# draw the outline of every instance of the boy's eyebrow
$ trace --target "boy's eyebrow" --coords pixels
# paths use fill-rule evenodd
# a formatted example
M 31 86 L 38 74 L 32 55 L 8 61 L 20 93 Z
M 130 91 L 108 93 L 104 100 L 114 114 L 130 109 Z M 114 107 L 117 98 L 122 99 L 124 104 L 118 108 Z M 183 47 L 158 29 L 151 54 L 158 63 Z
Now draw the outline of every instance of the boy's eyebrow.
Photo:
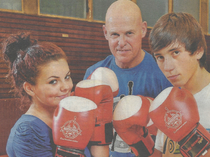
M 174 51 L 180 49 L 180 47 L 177 47 L 170 49 L 169 52 Z
M 172 52 L 173 51 L 178 50 L 182 47 L 178 46 L 176 47 L 174 47 L 168 50 L 168 52 Z M 161 55 L 161 53 L 154 53 L 156 52 L 153 53 L 154 55 L 155 56 Z
M 153 53 L 154 56 L 156 56 L 160 55 L 160 53 Z
M 182 44 L 178 43 L 175 42 L 175 43 L 171 45 L 171 49 L 169 49 L 169 52 L 172 51 L 179 49 L 183 46 Z

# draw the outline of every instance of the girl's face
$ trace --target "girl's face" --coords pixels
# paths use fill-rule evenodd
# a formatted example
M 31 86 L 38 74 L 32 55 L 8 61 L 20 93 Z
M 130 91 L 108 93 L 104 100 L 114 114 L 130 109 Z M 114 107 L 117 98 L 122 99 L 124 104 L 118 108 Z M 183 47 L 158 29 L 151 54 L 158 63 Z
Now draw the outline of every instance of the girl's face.
M 32 96 L 33 100 L 36 104 L 39 104 L 51 107 L 55 107 L 59 104 L 60 100 L 66 97 L 70 96 L 71 91 L 73 86 L 72 80 L 70 76 L 70 70 L 67 61 L 64 59 L 60 59 L 57 61 L 52 61 L 48 63 L 41 67 L 40 75 L 38 76 L 37 80 L 36 85 L 32 87 L 34 95 Z

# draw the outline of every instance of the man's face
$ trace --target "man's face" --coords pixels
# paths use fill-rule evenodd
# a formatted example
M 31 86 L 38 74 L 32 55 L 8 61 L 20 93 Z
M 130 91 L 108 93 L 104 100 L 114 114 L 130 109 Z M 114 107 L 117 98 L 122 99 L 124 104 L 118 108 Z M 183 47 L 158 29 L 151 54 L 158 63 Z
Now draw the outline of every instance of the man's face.
M 108 40 L 111 53 L 115 56 L 115 60 L 117 65 L 122 68 L 130 68 L 135 66 L 139 64 L 140 62 L 142 38 L 145 36 L 146 32 L 147 26 L 146 22 L 141 23 L 141 20 L 131 16 L 121 16 L 119 17 L 112 17 L 107 20 L 105 26 L 103 26 L 104 33 L 107 40 Z
M 196 52 L 192 55 L 187 51 L 186 50 L 184 45 L 179 43 L 175 42 L 164 48 L 159 51 L 155 52 L 154 55 L 156 59 L 158 65 L 161 70 L 167 78 L 174 86 L 181 87 L 189 88 L 192 87 L 197 80 L 197 73 L 196 73 L 200 67 L 199 66 L 199 61 L 198 61 L 202 56 L 203 52 Z

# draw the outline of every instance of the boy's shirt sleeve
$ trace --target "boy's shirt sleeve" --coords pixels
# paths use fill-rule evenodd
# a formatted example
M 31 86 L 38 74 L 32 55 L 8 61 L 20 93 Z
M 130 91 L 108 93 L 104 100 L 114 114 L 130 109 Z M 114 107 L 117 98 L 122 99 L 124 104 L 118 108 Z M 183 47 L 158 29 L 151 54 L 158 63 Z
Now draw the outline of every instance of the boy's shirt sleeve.
M 158 129 L 158 131 L 156 137 L 155 144 L 155 148 L 161 152 L 163 152 L 164 136 L 164 133 Z

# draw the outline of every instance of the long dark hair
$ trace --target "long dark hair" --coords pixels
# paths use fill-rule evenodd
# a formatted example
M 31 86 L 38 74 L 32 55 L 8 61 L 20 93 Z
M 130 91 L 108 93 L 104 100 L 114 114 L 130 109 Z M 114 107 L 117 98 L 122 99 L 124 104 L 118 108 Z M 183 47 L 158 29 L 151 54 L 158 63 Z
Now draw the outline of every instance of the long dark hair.
M 30 34 L 31 33 L 25 32 L 21 32 L 19 33 L 10 35 L 3 43 L 2 50 L 3 56 L 5 61 L 10 63 L 9 64 L 9 73 L 7 77 L 11 82 L 15 91 L 17 97 L 20 97 L 22 101 L 22 108 L 26 107 L 31 101 L 31 97 L 27 94 L 23 88 L 24 81 L 25 82 L 27 82 L 33 85 L 36 85 L 36 80 L 39 75 L 41 67 L 53 60 L 58 60 L 62 58 L 66 59 L 67 60 L 66 56 L 62 49 L 55 45 L 55 44 L 48 42 L 38 42 L 37 40 L 31 39 Z

